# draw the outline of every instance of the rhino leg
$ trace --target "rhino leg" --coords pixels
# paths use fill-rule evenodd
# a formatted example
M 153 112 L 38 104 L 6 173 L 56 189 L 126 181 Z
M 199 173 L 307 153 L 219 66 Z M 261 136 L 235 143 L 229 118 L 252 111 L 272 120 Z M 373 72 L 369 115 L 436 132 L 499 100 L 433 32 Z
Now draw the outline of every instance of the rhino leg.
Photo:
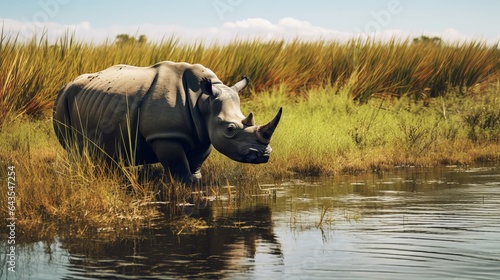
M 202 176 L 200 171 L 202 164 L 206 159 L 209 155 L 211 151 L 211 146 L 209 143 L 208 145 L 199 147 L 190 151 L 188 155 L 187 155 L 191 172 L 192 172 L 192 174 L 197 180 L 201 180 Z
M 188 159 L 184 150 L 184 146 L 180 143 L 176 141 L 164 139 L 159 139 L 152 142 L 151 145 L 158 159 L 163 166 L 167 174 L 170 172 L 174 179 L 179 180 L 186 183 L 193 183 L 197 181 L 191 172 Z

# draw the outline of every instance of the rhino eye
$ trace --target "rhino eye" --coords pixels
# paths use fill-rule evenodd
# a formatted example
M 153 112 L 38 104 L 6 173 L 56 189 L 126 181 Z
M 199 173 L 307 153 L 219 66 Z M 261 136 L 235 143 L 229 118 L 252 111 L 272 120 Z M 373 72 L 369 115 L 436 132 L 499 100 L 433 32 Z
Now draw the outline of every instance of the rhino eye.
M 237 129 L 237 125 L 233 123 L 229 123 L 226 127 L 224 133 L 226 137 L 231 138 L 235 136 L 236 136 L 238 130 Z

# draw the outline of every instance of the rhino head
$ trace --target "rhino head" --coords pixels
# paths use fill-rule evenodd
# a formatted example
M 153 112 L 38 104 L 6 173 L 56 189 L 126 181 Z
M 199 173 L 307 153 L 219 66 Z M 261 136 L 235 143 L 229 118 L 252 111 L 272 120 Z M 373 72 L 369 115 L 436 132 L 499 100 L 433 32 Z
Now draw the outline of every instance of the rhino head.
M 207 115 L 207 127 L 210 140 L 213 146 L 221 153 L 236 161 L 247 163 L 264 163 L 268 161 L 272 150 L 269 144 L 272 136 L 280 120 L 282 112 L 282 108 L 280 108 L 276 116 L 268 123 L 264 125 L 255 126 L 254 116 L 251 112 L 248 116 L 244 116 L 240 109 L 240 100 L 238 94 L 248 83 L 248 78 L 244 76 L 243 79 L 231 87 L 229 87 L 219 82 L 213 83 L 208 79 L 201 80 L 200 85 L 201 90 L 208 98 L 204 101 L 208 102 Z

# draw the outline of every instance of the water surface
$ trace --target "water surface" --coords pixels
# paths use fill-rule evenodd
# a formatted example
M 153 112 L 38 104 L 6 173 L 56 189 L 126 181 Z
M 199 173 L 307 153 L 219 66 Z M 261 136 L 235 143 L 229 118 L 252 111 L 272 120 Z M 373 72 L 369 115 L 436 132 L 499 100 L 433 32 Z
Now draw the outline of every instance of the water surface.
M 263 185 L 258 195 L 250 199 L 245 207 L 224 202 L 201 212 L 210 227 L 192 235 L 179 235 L 170 228 L 160 226 L 135 236 L 127 236 L 111 242 L 104 237 L 85 241 L 62 237 L 56 240 L 19 245 L 18 270 L 15 274 L 7 273 L 5 264 L 0 273 L 2 279 L 170 279 L 175 278 L 282 279 L 404 279 L 500 279 L 500 169 L 495 167 L 479 168 L 448 167 L 437 169 L 403 169 L 388 173 L 294 181 Z M 3 243 L 1 259 L 5 257 L 5 243 Z

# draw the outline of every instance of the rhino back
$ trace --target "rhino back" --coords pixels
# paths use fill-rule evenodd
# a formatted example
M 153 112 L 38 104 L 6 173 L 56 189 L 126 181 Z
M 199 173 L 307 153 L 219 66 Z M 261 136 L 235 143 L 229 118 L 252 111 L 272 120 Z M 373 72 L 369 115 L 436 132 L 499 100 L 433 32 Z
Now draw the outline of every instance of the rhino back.
M 156 74 L 153 68 L 146 68 L 118 65 L 109 68 L 98 73 L 82 75 L 66 88 L 70 125 L 82 134 L 78 140 L 82 142 L 85 138 L 95 143 L 107 153 L 115 158 L 119 155 L 137 148 L 130 146 L 130 142 L 136 142 L 138 138 L 138 114 L 140 105 L 155 79 Z
M 87 75 L 88 82 L 78 94 L 74 95 L 74 100 L 71 102 L 72 106 L 71 111 L 73 120 L 80 121 L 88 127 L 99 127 L 100 123 L 105 122 L 110 122 L 114 124 L 119 124 L 126 120 L 128 115 L 131 117 L 137 114 L 137 110 L 143 98 L 147 93 L 155 77 L 155 73 L 149 69 L 126 66 L 115 66 L 94 74 Z

